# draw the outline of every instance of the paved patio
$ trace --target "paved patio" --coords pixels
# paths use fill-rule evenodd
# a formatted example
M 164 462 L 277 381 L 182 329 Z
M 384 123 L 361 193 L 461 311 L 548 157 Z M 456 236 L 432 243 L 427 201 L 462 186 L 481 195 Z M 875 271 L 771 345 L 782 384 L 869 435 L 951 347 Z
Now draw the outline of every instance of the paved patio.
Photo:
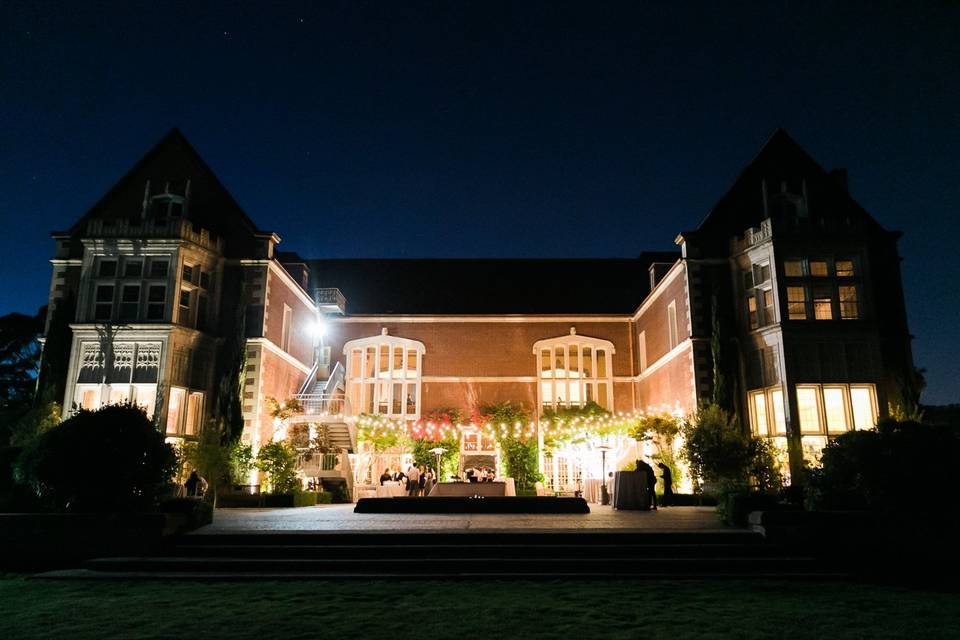
M 590 505 L 591 513 L 586 515 L 482 514 L 353 514 L 353 504 L 281 509 L 217 509 L 214 518 L 214 523 L 197 530 L 195 534 L 213 534 L 258 531 L 443 531 L 447 532 L 487 530 L 494 531 L 514 530 L 533 531 L 583 530 L 668 531 L 693 531 L 730 530 L 721 523 L 713 507 L 670 507 L 655 512 L 629 511 L 615 511 L 610 507 Z

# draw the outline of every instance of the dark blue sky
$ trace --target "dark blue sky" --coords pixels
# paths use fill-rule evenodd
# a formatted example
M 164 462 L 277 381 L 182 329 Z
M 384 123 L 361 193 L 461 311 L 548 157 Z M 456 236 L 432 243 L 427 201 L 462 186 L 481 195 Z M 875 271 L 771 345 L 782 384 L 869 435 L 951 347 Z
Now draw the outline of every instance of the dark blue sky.
M 278 231 L 287 248 L 312 257 L 631 256 L 645 249 L 670 249 L 677 231 L 694 227 L 776 126 L 783 126 L 826 167 L 848 167 L 853 194 L 883 225 L 906 232 L 900 245 L 917 366 L 928 368 L 928 403 L 960 402 L 960 346 L 956 212 L 960 198 L 957 170 L 960 139 L 960 6 L 956 3 L 796 3 L 638 3 L 405 3 L 393 2 L 265 3 L 57 3 L 11 0 L 0 4 L 0 210 L 2 218 L 0 311 L 33 311 L 46 301 L 52 248 L 48 233 L 71 224 L 169 128 L 179 125 L 259 226 Z

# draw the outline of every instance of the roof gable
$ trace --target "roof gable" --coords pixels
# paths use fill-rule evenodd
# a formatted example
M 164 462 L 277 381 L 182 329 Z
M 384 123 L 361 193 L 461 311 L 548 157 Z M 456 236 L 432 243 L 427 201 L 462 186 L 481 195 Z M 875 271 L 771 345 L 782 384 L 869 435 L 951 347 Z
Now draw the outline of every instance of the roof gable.
M 90 219 L 116 220 L 125 218 L 135 220 L 143 216 L 144 200 L 148 183 L 151 196 L 163 193 L 168 187 L 171 194 L 184 195 L 189 180 L 189 198 L 187 219 L 219 236 L 227 239 L 229 244 L 244 244 L 259 232 L 256 225 L 236 202 L 211 169 L 179 130 L 174 128 L 138 160 L 70 229 L 71 235 L 83 234 Z
M 768 194 L 778 193 L 785 182 L 789 191 L 800 191 L 801 180 L 805 185 L 811 219 L 849 219 L 859 227 L 876 232 L 884 231 L 878 222 L 852 198 L 844 185 L 821 166 L 783 129 L 777 129 L 754 157 L 739 174 L 731 187 L 704 218 L 697 229 L 701 236 L 712 235 L 725 242 L 733 235 L 738 235 L 750 227 L 757 227 L 769 214 L 764 205 L 764 184 Z

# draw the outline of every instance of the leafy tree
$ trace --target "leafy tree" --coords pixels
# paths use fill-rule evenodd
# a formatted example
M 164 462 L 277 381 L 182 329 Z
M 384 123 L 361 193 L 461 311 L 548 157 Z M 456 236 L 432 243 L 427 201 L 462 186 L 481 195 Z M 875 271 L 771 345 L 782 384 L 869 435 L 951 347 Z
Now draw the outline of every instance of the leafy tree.
M 38 385 L 38 396 L 48 401 L 62 402 L 65 392 L 66 376 L 69 365 L 70 352 L 72 345 L 72 331 L 69 325 L 74 320 L 76 312 L 75 298 L 69 293 L 56 304 L 50 316 L 40 367 Z
M 700 407 L 692 420 L 683 427 L 685 442 L 681 454 L 689 464 L 693 476 L 707 482 L 730 486 L 749 487 L 764 491 L 777 488 L 781 482 L 774 449 L 765 441 L 745 432 L 741 427 L 735 415 L 714 404 L 705 404 Z
M 13 313 L 0 317 L 0 441 L 9 440 L 18 423 L 25 418 L 34 406 L 34 395 L 40 361 L 40 345 L 37 338 L 42 330 L 44 309 L 34 316 Z
M 251 445 L 242 442 L 238 440 L 231 445 L 229 449 L 229 464 L 231 481 L 235 484 L 247 484 L 250 474 L 256 467 L 256 459 Z
M 537 481 L 542 481 L 543 477 L 539 470 L 539 453 L 536 440 L 522 435 L 514 435 L 513 427 L 517 422 L 522 426 L 521 430 L 527 426 L 529 415 L 522 405 L 506 402 L 478 407 L 475 422 L 479 424 L 491 423 L 496 430 L 500 424 L 509 426 L 506 432 L 496 431 L 504 468 L 508 476 L 513 477 L 518 490 L 531 489 Z
M 297 456 L 295 451 L 291 445 L 284 441 L 267 443 L 260 447 L 256 460 L 257 468 L 267 475 L 267 492 L 275 494 L 287 494 L 296 492 L 301 488 L 301 484 L 296 475 Z
M 22 453 L 18 461 L 19 476 L 50 507 L 56 510 L 81 511 L 126 511 L 149 508 L 171 491 L 173 474 L 176 467 L 176 454 L 140 408 L 127 404 L 106 406 L 96 411 L 80 410 L 72 417 L 42 434 Z
M 808 501 L 814 509 L 862 509 L 875 511 L 898 512 L 896 517 L 902 517 L 900 511 L 906 508 L 927 518 L 945 516 L 956 518 L 956 510 L 951 508 L 954 499 L 956 470 L 960 465 L 960 429 L 955 425 L 930 425 L 911 421 L 905 422 L 887 419 L 879 422 L 876 430 L 858 430 L 845 433 L 834 439 L 823 450 L 820 467 L 811 471 L 806 489 Z
M 236 441 L 241 437 L 244 425 L 242 393 L 246 367 L 246 304 L 237 303 L 234 312 L 234 316 L 226 336 L 221 345 L 218 360 L 221 364 L 216 400 L 216 416 L 222 423 L 222 438 L 225 443 Z M 239 289 L 236 293 L 242 302 L 246 296 L 241 280 L 243 274 L 233 273 L 239 279 L 232 284 Z
M 459 464 L 459 454 L 460 440 L 458 434 L 450 434 L 443 438 L 434 440 L 428 438 L 414 439 L 412 450 L 414 464 L 432 468 L 436 468 L 436 456 L 431 450 L 438 447 L 442 447 L 446 450 L 441 456 L 441 468 L 438 472 L 437 481 L 456 475 Z
M 212 503 L 216 506 L 219 485 L 229 481 L 231 466 L 231 456 L 230 445 L 223 443 L 218 423 L 212 422 L 207 424 L 200 434 L 197 441 L 189 441 L 182 444 L 181 452 L 182 460 L 207 480 L 210 488 L 209 497 Z

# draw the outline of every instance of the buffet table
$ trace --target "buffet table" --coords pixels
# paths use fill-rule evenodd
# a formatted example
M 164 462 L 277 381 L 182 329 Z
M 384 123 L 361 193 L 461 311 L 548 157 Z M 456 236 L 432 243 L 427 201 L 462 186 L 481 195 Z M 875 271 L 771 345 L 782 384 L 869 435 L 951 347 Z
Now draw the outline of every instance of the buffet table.
M 500 481 L 488 482 L 452 482 L 435 484 L 428 497 L 471 497 L 475 496 L 494 497 L 515 496 L 515 487 L 513 478 L 506 478 Z
M 380 498 L 395 497 L 402 497 L 407 495 L 406 488 L 398 482 L 390 481 L 381 485 L 376 488 L 376 497 Z
M 619 510 L 649 510 L 650 506 L 647 493 L 646 472 L 640 471 L 621 471 L 614 474 L 613 508 Z

